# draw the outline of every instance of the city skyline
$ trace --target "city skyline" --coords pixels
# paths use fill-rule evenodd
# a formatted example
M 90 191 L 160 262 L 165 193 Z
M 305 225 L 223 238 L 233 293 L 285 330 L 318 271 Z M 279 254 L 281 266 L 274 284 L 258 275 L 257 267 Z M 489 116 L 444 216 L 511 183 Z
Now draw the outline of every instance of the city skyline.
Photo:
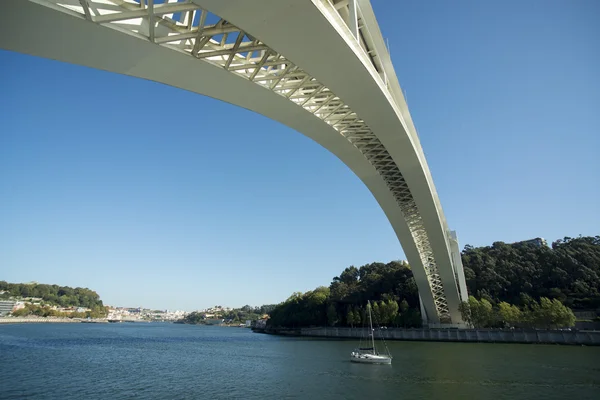
M 347 266 L 406 258 L 387 220 L 366 187 L 333 155 L 293 130 L 251 112 L 170 87 L 62 63 L 0 51 L 3 67 L 0 123 L 6 128 L 0 136 L 0 191 L 5 201 L 0 210 L 0 280 L 87 287 L 98 292 L 106 304 L 130 304 L 188 310 L 223 304 L 235 307 L 278 303 L 296 291 L 305 291 L 327 284 Z M 600 214 L 597 204 L 600 176 L 599 148 L 600 68 L 600 29 L 594 21 L 600 6 L 592 1 L 573 3 L 548 2 L 544 8 L 512 1 L 500 4 L 440 5 L 433 10 L 425 5 L 372 2 L 407 100 L 450 227 L 457 231 L 461 248 L 543 237 L 550 242 L 565 236 L 596 235 Z M 159 113 L 165 107 L 182 115 L 167 119 Z M 235 143 L 222 138 L 221 132 L 233 132 Z M 397 14 L 406 18 L 398 25 Z

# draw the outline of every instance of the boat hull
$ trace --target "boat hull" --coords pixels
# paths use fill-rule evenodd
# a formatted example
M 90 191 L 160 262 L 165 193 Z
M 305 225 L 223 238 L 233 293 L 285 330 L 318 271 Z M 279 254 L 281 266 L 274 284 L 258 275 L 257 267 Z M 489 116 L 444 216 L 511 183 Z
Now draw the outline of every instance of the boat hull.
M 363 355 L 359 356 L 351 356 L 351 362 L 369 364 L 391 364 L 392 360 L 390 357 L 370 355 Z

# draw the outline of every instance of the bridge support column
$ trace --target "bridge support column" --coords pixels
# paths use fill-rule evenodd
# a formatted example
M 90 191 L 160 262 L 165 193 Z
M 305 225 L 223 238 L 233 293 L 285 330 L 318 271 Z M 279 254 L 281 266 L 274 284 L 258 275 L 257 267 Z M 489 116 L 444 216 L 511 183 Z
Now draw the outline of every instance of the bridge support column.
M 449 231 L 448 234 L 449 241 L 452 260 L 453 271 L 455 276 L 459 291 L 459 298 L 460 302 L 468 301 L 468 294 L 466 284 L 466 280 L 464 275 L 464 271 L 456 231 Z

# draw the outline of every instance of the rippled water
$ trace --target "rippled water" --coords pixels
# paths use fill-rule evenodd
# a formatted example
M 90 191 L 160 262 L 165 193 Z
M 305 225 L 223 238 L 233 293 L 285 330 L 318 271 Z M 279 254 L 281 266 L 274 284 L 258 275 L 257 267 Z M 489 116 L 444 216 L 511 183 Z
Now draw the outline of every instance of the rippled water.
M 179 325 L 154 323 L 148 324 L 31 324 L 0 326 L 0 399 L 232 399 L 241 398 L 280 399 L 445 399 L 600 399 L 600 348 L 564 346 L 398 342 L 388 343 L 395 359 L 391 366 L 353 364 L 348 361 L 349 353 L 357 343 L 349 341 L 278 337 L 252 333 L 249 329 Z

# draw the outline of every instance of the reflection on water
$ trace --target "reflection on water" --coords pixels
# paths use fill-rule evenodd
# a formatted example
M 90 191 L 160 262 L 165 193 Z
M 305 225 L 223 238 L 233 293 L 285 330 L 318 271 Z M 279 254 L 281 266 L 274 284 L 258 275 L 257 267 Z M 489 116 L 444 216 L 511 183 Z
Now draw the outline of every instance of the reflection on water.
M 348 356 L 356 344 L 352 341 L 280 337 L 256 334 L 246 329 L 162 324 L 27 324 L 0 326 L 0 399 L 98 399 L 131 398 L 170 399 L 281 398 L 338 399 L 564 399 L 570 396 L 575 399 L 598 399 L 600 391 L 600 347 L 412 342 L 387 342 L 395 359 L 392 365 L 367 365 L 351 363 Z

